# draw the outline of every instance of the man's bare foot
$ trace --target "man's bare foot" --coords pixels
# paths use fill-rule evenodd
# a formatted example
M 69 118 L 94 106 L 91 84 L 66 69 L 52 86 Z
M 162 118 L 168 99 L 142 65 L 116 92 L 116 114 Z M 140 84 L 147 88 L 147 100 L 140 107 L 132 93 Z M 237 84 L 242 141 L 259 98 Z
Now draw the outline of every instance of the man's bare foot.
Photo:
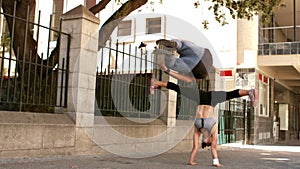
M 218 167 L 222 167 L 222 165 L 220 164 L 213 164 L 213 166 Z
M 189 162 L 188 165 L 198 165 L 198 163 L 193 162 Z

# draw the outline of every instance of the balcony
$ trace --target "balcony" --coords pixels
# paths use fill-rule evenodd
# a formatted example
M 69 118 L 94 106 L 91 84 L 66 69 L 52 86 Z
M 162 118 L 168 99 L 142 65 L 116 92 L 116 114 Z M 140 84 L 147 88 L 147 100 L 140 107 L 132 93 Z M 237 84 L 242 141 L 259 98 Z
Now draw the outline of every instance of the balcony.
M 258 49 L 258 54 L 257 61 L 259 69 L 263 71 L 273 78 L 274 78 L 277 83 L 289 89 L 297 94 L 300 94 L 300 42 L 281 42 L 279 43 L 265 43 L 259 44 Z
M 258 45 L 258 51 L 257 64 L 259 69 L 266 73 L 271 77 L 274 78 L 275 82 L 289 89 L 297 94 L 300 94 L 300 25 L 288 26 L 271 27 L 261 28 L 259 32 L 260 42 Z M 276 17 L 276 25 L 291 25 L 292 22 L 284 23 L 288 19 L 283 17 Z
M 258 55 L 287 55 L 300 54 L 300 42 L 280 42 L 278 43 L 262 43 L 258 45 Z

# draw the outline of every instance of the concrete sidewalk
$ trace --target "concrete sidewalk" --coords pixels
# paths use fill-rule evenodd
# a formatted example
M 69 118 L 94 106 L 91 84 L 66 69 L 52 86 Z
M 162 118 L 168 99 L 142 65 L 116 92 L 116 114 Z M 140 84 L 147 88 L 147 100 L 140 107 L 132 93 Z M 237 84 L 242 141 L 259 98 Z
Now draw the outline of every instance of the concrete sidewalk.
M 189 152 L 173 153 L 165 153 L 154 157 L 137 159 L 125 158 L 114 155 L 84 156 L 55 157 L 51 157 L 18 159 L 0 159 L 0 168 L 3 169 L 197 169 L 216 168 L 211 165 L 212 161 L 209 149 L 200 149 L 197 154 L 196 161 L 200 165 L 194 166 L 189 166 L 187 163 L 189 156 Z M 300 151 L 296 152 L 284 151 L 280 147 L 287 147 L 285 146 L 275 146 L 278 148 L 270 150 L 266 149 L 267 146 L 245 146 L 239 147 L 231 145 L 225 145 L 219 146 L 219 154 L 220 162 L 224 165 L 223 168 L 232 169 L 268 169 L 272 168 L 277 169 L 296 169 L 300 168 Z M 299 147 L 293 147 L 295 148 L 299 150 Z
M 244 145 L 240 143 L 233 143 L 218 145 L 218 147 L 219 149 L 223 147 L 231 147 L 247 149 L 255 149 L 259 150 L 274 151 L 291 152 L 300 152 L 300 141 L 294 141 L 292 142 L 281 142 L 273 144 L 267 145 Z

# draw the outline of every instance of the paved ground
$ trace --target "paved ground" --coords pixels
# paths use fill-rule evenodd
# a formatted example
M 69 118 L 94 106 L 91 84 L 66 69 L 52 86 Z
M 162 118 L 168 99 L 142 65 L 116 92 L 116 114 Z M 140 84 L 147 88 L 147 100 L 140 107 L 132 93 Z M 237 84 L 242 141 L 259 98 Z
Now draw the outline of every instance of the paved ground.
M 203 169 L 216 168 L 211 166 L 211 158 L 209 149 L 199 150 L 195 161 L 200 165 L 194 166 L 186 165 L 189 157 L 189 152 L 175 153 L 166 153 L 155 157 L 139 159 L 132 159 L 120 157 L 114 155 L 88 156 L 58 157 L 23 159 L 0 159 L 0 168 L 3 169 Z M 219 151 L 220 161 L 224 166 L 221 168 L 228 169 L 300 169 L 300 146 L 243 146 L 236 144 L 231 145 L 219 146 Z

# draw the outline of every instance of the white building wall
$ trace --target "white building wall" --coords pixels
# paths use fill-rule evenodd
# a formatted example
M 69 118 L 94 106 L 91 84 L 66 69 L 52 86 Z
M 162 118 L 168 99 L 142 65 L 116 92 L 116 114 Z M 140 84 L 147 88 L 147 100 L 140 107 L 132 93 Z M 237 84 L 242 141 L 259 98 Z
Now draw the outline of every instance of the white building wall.
M 35 17 L 35 23 L 38 23 L 38 15 L 40 10 L 41 12 L 40 21 L 40 25 L 47 27 L 50 27 L 50 15 L 52 14 L 53 10 L 53 0 L 36 0 Z M 49 30 L 40 27 L 38 41 L 38 53 L 41 57 L 42 52 L 44 56 L 45 57 L 47 53 L 48 44 Z M 63 3 L 63 13 L 65 13 L 78 6 L 79 5 L 85 5 L 85 0 L 64 0 Z M 53 49 L 56 45 L 56 41 L 54 41 L 49 43 L 50 50 Z M 35 25 L 34 38 L 38 37 L 37 36 L 37 28 Z M 100 1 L 101 0 L 97 0 L 96 3 Z
M 133 47 L 138 46 L 142 41 L 147 43 L 147 50 L 153 50 L 155 40 L 162 38 L 170 39 L 175 38 L 189 40 L 199 45 L 210 49 L 214 56 L 214 67 L 221 69 L 232 69 L 236 68 L 237 62 L 237 21 L 228 16 L 227 19 L 228 24 L 224 26 L 214 20 L 214 16 L 212 11 L 208 11 L 207 9 L 210 4 L 207 2 L 203 2 L 199 8 L 200 9 L 195 9 L 192 2 L 188 3 L 178 0 L 164 0 L 162 4 L 155 2 L 154 7 L 154 13 L 152 5 L 144 5 L 138 10 L 132 13 L 123 20 L 131 19 L 133 20 L 132 24 L 133 35 L 126 37 L 117 37 L 117 31 L 113 32 L 112 37 L 112 45 L 118 40 L 120 42 L 131 42 Z M 162 21 L 162 30 L 160 34 L 145 35 L 146 25 L 145 21 L 147 17 L 156 17 L 161 15 Z M 102 12 L 100 16 L 102 25 L 106 20 L 119 6 L 115 4 L 111 3 L 106 8 L 106 10 Z M 202 24 L 203 19 L 209 20 L 209 29 L 205 30 Z M 98 58 L 98 64 L 100 61 Z
M 63 9 L 64 13 L 71 10 L 72 9 L 78 6 L 79 5 L 83 5 L 85 4 L 85 0 L 64 0 L 64 11 Z
M 35 23 L 38 23 L 39 11 L 41 11 L 40 16 L 40 25 L 47 27 L 50 27 L 50 15 L 52 14 L 53 6 L 53 1 L 48 1 L 38 0 L 36 1 L 35 16 Z M 39 56 L 40 56 L 43 54 L 45 57 L 47 53 L 49 34 L 49 30 L 41 27 L 39 28 L 38 47 L 38 51 L 37 51 Z M 35 28 L 34 34 L 35 32 L 34 38 L 37 39 L 37 26 L 35 26 Z

